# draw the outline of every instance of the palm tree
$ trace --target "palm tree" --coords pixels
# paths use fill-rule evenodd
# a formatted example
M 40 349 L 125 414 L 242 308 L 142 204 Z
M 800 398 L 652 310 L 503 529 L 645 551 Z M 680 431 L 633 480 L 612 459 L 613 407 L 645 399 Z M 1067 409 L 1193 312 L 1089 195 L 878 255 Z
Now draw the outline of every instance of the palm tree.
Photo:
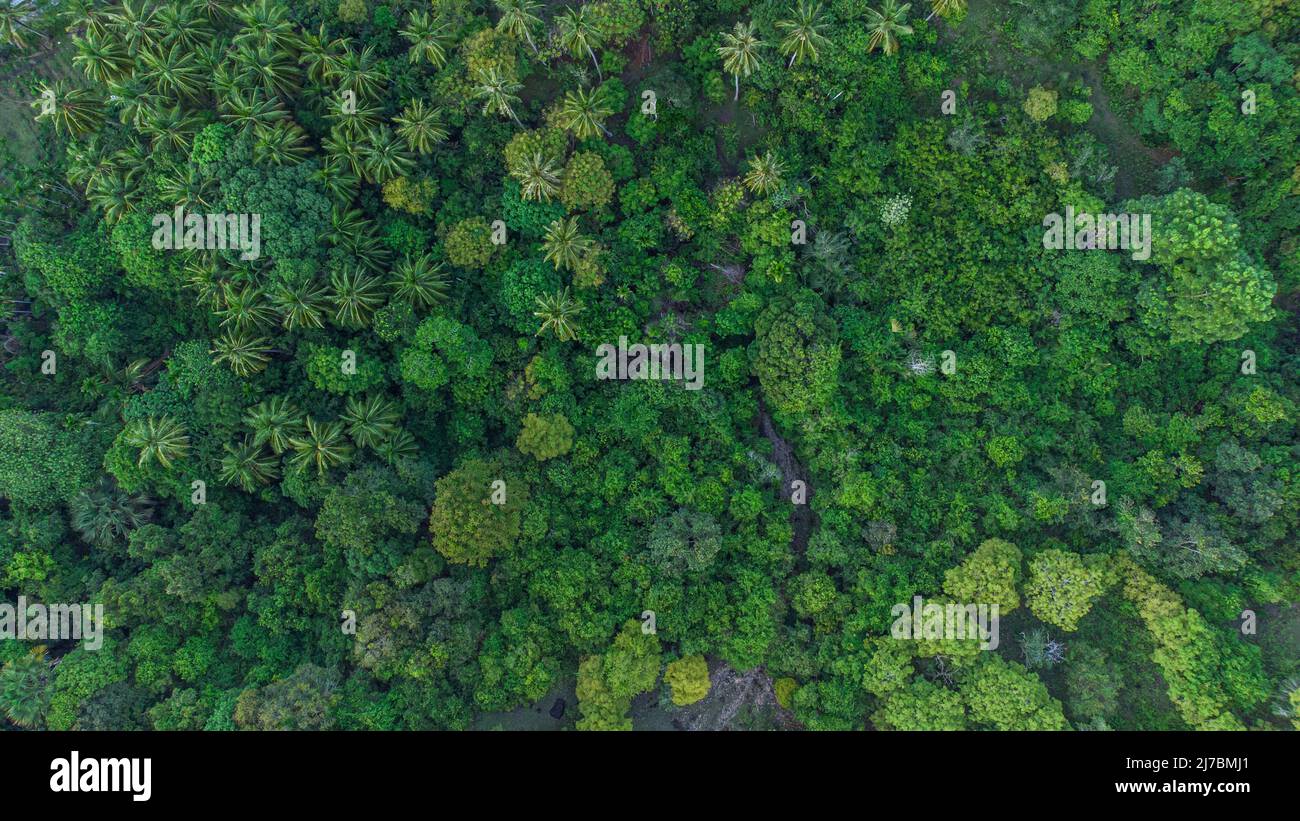
M 141 142 L 132 139 L 124 148 L 114 153 L 112 157 L 114 165 L 124 170 L 134 178 L 139 178 L 146 174 L 150 167 L 153 159 L 151 151 L 147 150 Z
M 581 140 L 593 137 L 602 132 L 610 136 L 603 123 L 608 116 L 613 113 L 613 108 L 605 102 L 599 88 L 589 90 L 581 89 L 567 92 L 559 112 L 561 124 L 567 129 L 573 131 L 577 139 Z
M 113 103 L 119 111 L 119 118 L 122 123 L 137 128 L 146 120 L 149 113 L 162 105 L 160 99 L 142 79 L 134 76 L 128 76 L 118 81 L 108 83 L 108 90 Z
M 313 179 L 322 185 L 333 200 L 344 202 L 350 202 L 355 196 L 359 181 L 358 177 L 347 168 L 343 160 L 334 156 L 327 156 L 321 166 L 313 175 Z
M 177 105 L 166 108 L 159 108 L 150 112 L 139 130 L 149 136 L 153 147 L 168 146 L 187 155 L 193 139 L 204 123 L 195 112 L 188 111 Z
M 234 13 L 229 4 L 229 0 L 190 0 L 191 7 L 201 14 L 213 25 L 222 24 L 231 19 Z
M 139 527 L 147 522 L 151 513 L 149 502 L 142 498 L 132 497 L 121 491 L 109 479 L 103 479 L 97 488 L 80 492 L 69 502 L 69 510 L 72 526 L 87 543 L 98 546 L 107 546 L 126 537 L 130 531 Z
M 85 37 L 73 37 L 77 52 L 71 61 L 82 68 L 88 78 L 97 83 L 107 84 L 130 73 L 133 63 L 124 45 L 114 37 L 88 32 Z
M 333 69 L 327 72 L 327 78 L 336 82 L 341 90 L 353 90 L 359 97 L 371 98 L 378 97 L 383 88 L 386 78 L 374 65 L 376 61 L 373 45 L 365 45 L 360 53 L 354 51 L 349 47 L 339 59 Z
M 551 261 L 557 270 L 563 267 L 573 270 L 577 267 L 582 255 L 590 246 L 590 241 L 579 233 L 577 218 L 570 218 L 553 221 L 546 229 L 543 244 L 546 260 Z
M 389 284 L 393 291 L 393 297 L 408 302 L 413 308 L 421 309 L 430 307 L 445 300 L 448 293 L 449 278 L 444 271 L 442 262 L 435 263 L 431 255 L 427 253 L 415 258 L 406 255 L 397 265 Z
M 312 279 L 294 286 L 281 284 L 273 293 L 271 299 L 272 303 L 281 314 L 283 327 L 290 332 L 301 328 L 323 328 L 323 317 L 328 305 L 324 287 Z
M 352 396 L 347 399 L 345 410 L 341 417 L 348 426 L 348 433 L 358 447 L 368 447 L 374 450 L 385 439 L 397 430 L 397 423 L 402 416 L 392 402 L 380 396 L 372 396 L 364 400 Z
M 237 291 L 229 284 L 225 284 L 223 291 L 224 307 L 214 312 L 221 320 L 222 327 L 233 327 L 236 332 L 243 332 L 265 328 L 274 324 L 276 317 L 275 312 L 267 302 L 263 290 L 250 284 L 245 284 Z
M 222 61 L 209 69 L 211 76 L 209 82 L 209 87 L 217 102 L 219 108 L 224 108 L 231 98 L 244 93 L 244 83 L 239 67 L 232 61 Z
M 414 162 L 404 151 L 399 140 L 388 127 L 386 126 L 368 131 L 366 141 L 361 148 L 364 159 L 363 172 L 366 177 L 377 184 L 381 184 L 392 178 L 408 173 L 414 166 Z
M 345 240 L 336 244 L 343 248 L 354 257 L 364 270 L 375 272 L 384 270 L 391 254 L 389 249 L 380 238 L 370 231 L 365 233 L 349 237 Z
M 270 360 L 270 349 L 265 338 L 257 337 L 242 333 L 228 331 L 214 341 L 213 351 L 215 363 L 227 363 L 235 374 L 242 377 L 247 377 L 264 369 Z
M 318 474 L 322 475 L 329 469 L 344 462 L 351 457 L 354 449 L 347 441 L 343 432 L 343 425 L 339 422 L 317 422 L 309 416 L 305 420 L 306 430 L 305 434 L 292 440 L 291 444 L 295 453 L 290 462 L 300 470 L 311 464 L 315 464 Z
M 367 233 L 349 236 L 336 244 L 355 257 L 363 269 L 372 272 L 377 272 L 385 267 L 391 255 L 389 249 L 378 236 L 374 235 L 373 231 L 367 230 Z
M 308 79 L 318 85 L 322 85 L 327 75 L 338 68 L 341 53 L 347 49 L 347 42 L 339 37 L 329 41 L 322 23 L 317 34 L 308 32 L 299 36 L 299 60 L 305 66 Z
M 476 73 L 475 96 L 484 100 L 483 114 L 508 115 L 518 126 L 523 127 L 516 114 L 513 106 L 521 101 L 516 92 L 523 86 L 511 76 L 505 75 L 496 65 Z
M 190 4 L 163 4 L 159 9 L 157 15 L 164 42 L 179 44 L 189 51 L 197 51 L 213 40 L 214 34 L 201 10 Z
M 400 35 L 412 43 L 408 51 L 408 61 L 414 63 L 424 59 L 438 69 L 443 67 L 447 60 L 447 47 L 451 39 L 450 27 L 439 18 L 431 17 L 425 12 L 412 12 L 407 28 L 400 31 Z
M 362 327 L 373 311 L 378 309 L 384 302 L 382 284 L 377 278 L 365 274 L 358 268 L 351 268 L 332 272 L 330 283 L 332 291 L 331 300 L 334 305 L 334 318 L 337 323 L 345 327 Z
M 48 121 L 54 126 L 56 133 L 77 136 L 96 130 L 102 125 L 104 117 L 104 105 L 102 99 L 89 89 L 72 86 L 60 78 L 52 84 L 43 83 L 37 100 L 32 105 L 40 111 L 34 118 L 38 121 Z
M 222 101 L 223 112 L 220 117 L 231 125 L 238 128 L 243 132 L 251 128 L 265 128 L 289 115 L 277 98 L 268 98 L 258 90 L 246 92 L 239 90 Z
M 539 151 L 524 157 L 517 167 L 511 170 L 511 174 L 519 181 L 521 189 L 521 197 L 526 200 L 548 201 L 559 192 L 560 184 L 559 173 L 554 162 Z
M 298 125 L 292 121 L 282 120 L 269 127 L 255 128 L 256 138 L 253 147 L 253 156 L 256 161 L 279 165 L 289 165 L 298 163 L 310 153 L 310 145 L 307 133 Z
M 762 195 L 770 194 L 780 186 L 784 168 L 783 164 L 769 151 L 763 155 L 752 158 L 749 163 L 749 169 L 744 179 L 744 183 L 751 192 Z
M 723 44 L 717 50 L 723 61 L 724 69 L 733 75 L 735 83 L 735 94 L 734 99 L 738 101 L 739 89 L 739 81 L 742 74 L 746 77 L 750 76 L 760 63 L 758 51 L 764 44 L 757 35 L 753 22 L 747 23 L 737 22 L 732 32 L 724 32 L 722 36 Z
M 293 439 L 299 436 L 303 426 L 303 418 L 301 412 L 288 400 L 281 396 L 274 396 L 248 409 L 243 420 L 253 430 L 253 442 L 258 448 L 268 444 L 274 454 L 280 454 L 291 448 Z
M 277 0 L 254 0 L 256 1 L 235 8 L 234 12 L 240 23 L 239 33 L 234 40 L 236 47 L 248 42 L 256 45 L 269 44 L 281 47 L 293 47 L 297 41 L 297 36 L 292 20 L 288 17 L 288 7 Z
M 360 142 L 366 133 L 380 126 L 383 112 L 379 107 L 347 99 L 340 95 L 334 95 L 329 100 L 327 117 L 334 123 L 331 133 L 336 132 L 346 137 L 349 141 Z
M 229 42 L 225 36 L 213 36 L 193 47 L 196 60 L 205 75 L 213 75 L 219 68 L 228 66 Z M 209 88 L 215 88 L 213 81 L 209 79 Z
M 85 143 L 69 143 L 66 149 L 67 161 L 67 177 L 70 182 L 85 189 L 97 178 L 115 166 L 112 158 L 108 156 L 104 143 L 100 140 L 99 135 L 94 135 Z
M 149 113 L 145 122 L 141 125 L 140 130 L 150 137 L 152 146 L 156 149 L 163 146 L 168 146 L 188 156 L 193 139 L 205 122 L 194 112 L 185 110 L 179 104 L 166 108 L 159 108 Z
M 539 51 L 531 36 L 531 29 L 542 24 L 541 18 L 534 13 L 541 5 L 532 0 L 494 0 L 496 7 L 502 13 L 497 25 L 497 29 L 517 39 L 521 36 L 526 40 L 535 53 Z
M 598 73 L 598 79 L 604 80 L 599 63 L 594 53 L 594 47 L 600 46 L 602 41 L 602 33 L 588 7 L 584 5 L 576 8 L 568 8 L 556 18 L 559 29 L 559 41 L 562 48 L 566 49 L 572 58 L 579 58 L 584 52 L 589 55 Z
M 209 308 L 221 306 L 222 294 L 226 281 L 222 277 L 218 257 L 210 257 L 192 256 L 186 263 L 183 270 L 186 286 L 197 292 L 197 303 Z
M 818 49 L 826 47 L 830 41 L 820 32 L 826 25 L 819 21 L 822 8 L 820 3 L 814 5 L 807 0 L 800 0 L 798 6 L 791 9 L 792 19 L 781 20 L 776 23 L 777 28 L 787 33 L 780 46 L 781 53 L 790 57 L 789 68 L 806 57 L 815 62 L 819 59 Z
M 24 51 L 28 46 L 24 37 L 24 31 L 35 33 L 40 33 L 24 22 L 23 18 L 30 10 L 26 3 L 11 4 L 7 2 L 0 6 L 0 42 L 7 42 Z
M 141 0 L 137 3 L 126 0 L 115 11 L 105 13 L 105 18 L 115 35 L 125 42 L 129 52 L 133 55 L 153 47 L 161 38 L 163 33 L 161 24 L 157 16 L 159 5 L 153 0 Z
M 544 321 L 535 334 L 540 335 L 548 330 L 553 330 L 560 341 L 568 341 L 576 338 L 576 327 L 573 323 L 574 317 L 583 310 L 583 306 L 569 296 L 569 290 L 567 286 L 562 292 L 535 298 L 539 309 L 533 314 Z
M 359 209 L 351 208 L 346 209 L 336 206 L 331 212 L 331 229 L 326 238 L 330 243 L 347 247 L 348 243 L 355 242 L 356 237 L 369 234 L 372 229 L 372 224 Z
M 174 43 L 164 51 L 143 50 L 140 54 L 140 62 L 143 68 L 139 76 L 153 85 L 158 94 L 164 97 L 173 97 L 180 96 L 189 99 L 197 99 L 203 88 L 203 72 L 192 52 L 184 49 L 179 45 Z
M 366 160 L 365 154 L 360 145 L 360 141 L 347 134 L 345 129 L 335 128 L 321 143 L 327 154 L 327 161 L 332 161 L 341 168 L 345 163 L 351 176 L 356 177 L 363 176 Z
M 238 484 L 244 491 L 252 493 L 259 486 L 265 485 L 277 477 L 279 472 L 277 460 L 263 453 L 261 445 L 246 435 L 237 446 L 226 442 L 223 446 L 225 453 L 220 462 L 219 479 L 226 485 Z
M 930 14 L 924 19 L 927 22 L 936 15 L 946 18 L 952 14 L 962 12 L 967 6 L 966 0 L 929 0 L 932 9 Z
M 289 100 L 300 87 L 300 72 L 296 58 L 286 49 L 267 43 L 255 46 L 246 42 L 233 51 L 234 64 L 239 67 L 239 82 L 245 86 L 260 86 L 268 95 L 278 95 Z
M 186 162 L 182 164 L 173 164 L 155 178 L 157 193 L 164 202 L 173 205 L 180 205 L 186 210 L 204 211 L 216 203 L 219 192 L 216 181 L 204 173 L 193 163 Z
M 422 100 L 413 100 L 404 109 L 401 115 L 393 119 L 398 126 L 397 132 L 407 143 L 409 147 L 423 155 L 431 152 L 433 145 L 445 141 L 448 137 L 448 132 L 443 121 L 441 108 L 428 108 Z
M 867 24 L 870 37 L 868 44 L 868 52 L 872 51 L 881 46 L 886 55 L 895 54 L 899 48 L 899 35 L 912 33 L 913 29 L 905 24 L 907 12 L 910 8 L 910 3 L 899 6 L 896 0 L 884 0 L 880 10 L 866 9 L 868 20 Z
M 0 703 L 8 719 L 18 726 L 31 729 L 41 727 L 48 704 L 49 696 L 48 688 L 51 666 L 46 657 L 46 647 L 38 646 L 27 653 L 14 657 L 0 669 Z
M 129 171 L 116 166 L 111 166 L 98 176 L 90 180 L 87 187 L 87 198 L 97 208 L 102 211 L 106 222 L 113 225 L 123 216 L 133 210 L 139 197 L 139 189 L 134 175 Z
M 418 453 L 418 447 L 413 436 L 404 429 L 397 429 L 375 448 L 375 452 L 390 465 L 395 465 L 399 462 Z
M 59 23 L 63 24 L 64 30 L 70 33 L 80 31 L 91 31 L 102 36 L 107 30 L 106 8 L 100 7 L 97 0 L 64 0 L 58 4 L 55 14 Z M 20 5 L 26 0 L 14 0 L 14 5 Z
M 232 61 L 222 61 L 209 69 L 211 76 L 209 83 L 210 90 L 220 106 L 233 95 L 242 92 L 242 81 L 237 67 Z
M 183 426 L 171 416 L 154 417 L 150 416 L 143 419 L 138 419 L 126 428 L 124 436 L 126 443 L 141 450 L 137 465 L 143 467 L 148 463 L 156 461 L 162 468 L 170 470 L 174 462 L 184 457 L 189 451 L 189 438 Z

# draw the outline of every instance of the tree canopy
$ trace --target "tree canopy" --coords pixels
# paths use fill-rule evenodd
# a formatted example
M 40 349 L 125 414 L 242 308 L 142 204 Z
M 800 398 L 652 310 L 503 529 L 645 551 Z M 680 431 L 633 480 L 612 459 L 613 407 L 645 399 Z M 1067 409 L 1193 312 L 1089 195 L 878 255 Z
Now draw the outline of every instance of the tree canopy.
M 1262 0 L 1051 0 L 1012 4 L 875 0 L 565 0 L 341 0 L 29 0 L 0 14 L 0 371 L 0 589 L 4 599 L 103 605 L 104 641 L 0 639 L 0 721 L 25 729 L 482 729 L 538 721 L 560 697 L 577 704 L 546 726 L 589 730 L 664 727 L 1001 730 L 1293 728 L 1299 719 L 1300 463 L 1300 5 Z

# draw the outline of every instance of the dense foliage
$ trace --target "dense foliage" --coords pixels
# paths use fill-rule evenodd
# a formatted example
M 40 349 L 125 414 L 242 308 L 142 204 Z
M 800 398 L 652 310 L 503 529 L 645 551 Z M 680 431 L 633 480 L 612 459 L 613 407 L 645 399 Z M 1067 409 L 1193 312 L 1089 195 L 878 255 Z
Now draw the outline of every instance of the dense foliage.
M 562 695 L 578 703 L 553 726 L 624 730 L 666 719 L 685 726 L 839 729 L 1193 729 L 1300 727 L 1300 231 L 1300 5 L 1277 0 L 931 0 L 590 0 L 29 0 L 0 6 L 0 69 L 19 103 L 4 102 L 0 211 L 0 583 L 4 600 L 103 605 L 104 642 L 0 640 L 0 713 L 17 728 L 404 729 L 511 726 Z M 1044 247 L 1044 218 L 1067 212 L 1147 215 L 1151 252 Z M 999 607 L 1000 643 L 933 634 L 898 640 L 894 609 L 917 598 Z M 621 342 L 698 349 L 702 380 L 598 378 L 599 349 Z M 258 246 L 160 248 L 157 217 L 177 213 L 258 215 Z

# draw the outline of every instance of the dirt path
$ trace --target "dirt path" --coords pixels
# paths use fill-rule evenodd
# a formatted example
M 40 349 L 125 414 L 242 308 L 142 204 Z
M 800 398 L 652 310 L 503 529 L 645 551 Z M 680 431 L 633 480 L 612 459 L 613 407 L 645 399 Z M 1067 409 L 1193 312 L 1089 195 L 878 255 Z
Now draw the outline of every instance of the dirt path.
M 782 500 L 788 502 L 792 490 L 792 483 L 796 480 L 803 481 L 810 500 L 812 492 L 805 472 L 793 453 L 793 449 L 776 430 L 769 413 L 760 398 L 759 426 L 760 432 L 773 444 L 773 458 L 782 474 Z M 793 529 L 791 546 L 795 553 L 803 554 L 806 550 L 813 526 L 812 513 L 808 504 L 792 505 L 790 519 Z
M 940 24 L 940 36 L 954 48 L 973 38 L 989 42 L 992 69 L 1025 89 L 1038 83 L 1061 90 L 1063 72 L 1081 80 L 1092 90 L 1089 100 L 1093 107 L 1093 115 L 1085 126 L 1110 152 L 1109 163 L 1117 166 L 1114 183 L 1117 198 L 1124 199 L 1154 191 L 1156 187 L 1156 170 L 1175 153 L 1165 148 L 1154 148 L 1146 145 L 1128 121 L 1114 110 L 1111 97 L 1104 85 L 1105 63 L 1101 62 L 1082 63 L 1049 61 L 1014 48 L 998 28 L 1004 21 L 1005 10 L 989 0 L 973 0 L 970 5 L 971 12 L 958 28 Z
M 1168 161 L 1174 151 L 1147 146 L 1130 124 L 1116 114 L 1100 76 L 1102 67 L 1094 63 L 1082 66 L 1081 73 L 1084 80 L 1092 90 L 1093 115 L 1086 126 L 1112 151 L 1112 159 L 1119 167 L 1115 180 L 1117 197 L 1124 198 L 1141 195 L 1156 190 L 1156 169 Z

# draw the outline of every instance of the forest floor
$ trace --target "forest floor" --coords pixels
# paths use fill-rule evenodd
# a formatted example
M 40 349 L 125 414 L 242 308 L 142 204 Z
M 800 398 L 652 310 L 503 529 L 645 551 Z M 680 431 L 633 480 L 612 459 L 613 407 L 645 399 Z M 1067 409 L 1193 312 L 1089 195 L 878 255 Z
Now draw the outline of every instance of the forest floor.
M 1118 167 L 1114 182 L 1117 198 L 1124 199 L 1152 192 L 1156 189 L 1156 171 L 1176 153 L 1167 148 L 1147 146 L 1126 117 L 1117 112 L 1111 95 L 1104 86 L 1105 64 L 1097 61 L 1085 63 L 1062 59 L 1051 61 L 1018 49 L 1004 30 L 1006 15 L 1000 0 L 972 0 L 967 17 L 957 29 L 940 23 L 941 37 L 957 46 L 959 42 L 980 44 L 986 51 L 987 63 L 993 73 L 1005 76 L 1025 93 L 1031 86 L 1040 84 L 1063 91 L 1075 80 L 1090 87 L 1093 115 L 1085 126 L 1110 152 L 1110 162 Z
M 1121 199 L 1153 192 L 1156 188 L 1156 170 L 1176 153 L 1166 148 L 1154 148 L 1146 145 L 1133 127 L 1115 112 L 1100 76 L 1105 67 L 1097 62 L 1082 66 L 1082 77 L 1092 90 L 1091 102 L 1094 112 L 1087 125 L 1088 129 L 1111 150 L 1111 158 L 1120 168 L 1116 176 L 1116 193 Z
M 0 145 L 12 153 L 19 164 L 32 164 L 39 160 L 43 151 L 42 129 L 46 126 L 34 121 L 35 110 L 31 105 L 37 98 L 36 85 L 39 81 L 53 81 L 65 78 L 75 81 L 83 78 L 70 61 L 75 49 L 69 38 L 36 51 L 29 55 L 0 64 L 0 116 Z
M 791 547 L 795 554 L 802 555 L 807 548 L 813 526 L 812 515 L 808 502 L 812 492 L 807 475 L 795 455 L 793 449 L 778 432 L 767 410 L 760 399 L 759 403 L 760 411 L 759 419 L 760 431 L 773 445 L 773 458 L 782 473 L 781 494 L 793 493 L 793 481 L 803 481 L 809 497 L 804 504 L 793 505 L 791 516 L 793 531 Z
M 532 704 L 518 707 L 512 710 L 481 713 L 476 716 L 469 729 L 483 731 L 551 731 L 573 728 L 579 716 L 576 692 L 576 678 L 571 671 L 561 675 L 542 699 Z M 549 712 L 556 700 L 561 698 L 565 700 L 565 712 L 560 719 L 553 718 Z

